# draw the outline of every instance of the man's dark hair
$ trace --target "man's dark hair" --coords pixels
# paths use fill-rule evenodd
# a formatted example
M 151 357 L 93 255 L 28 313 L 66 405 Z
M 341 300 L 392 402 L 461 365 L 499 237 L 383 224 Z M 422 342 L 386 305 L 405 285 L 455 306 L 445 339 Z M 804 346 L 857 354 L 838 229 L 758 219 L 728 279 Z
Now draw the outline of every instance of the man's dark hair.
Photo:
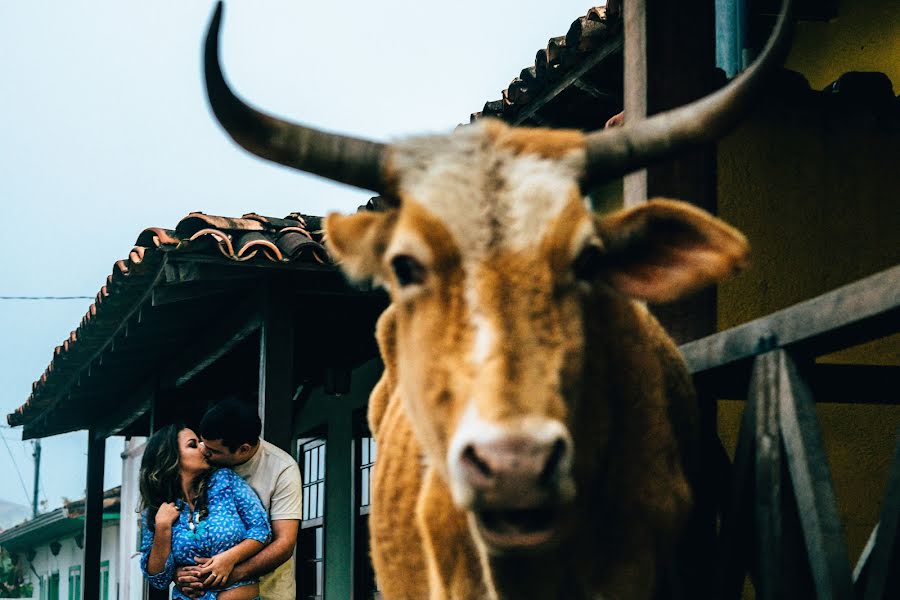
M 245 402 L 235 398 L 229 398 L 211 406 L 206 412 L 200 423 L 199 432 L 202 437 L 209 440 L 219 440 L 234 453 L 244 442 L 254 447 L 258 442 L 262 427 L 261 419 L 258 414 L 256 405 Z

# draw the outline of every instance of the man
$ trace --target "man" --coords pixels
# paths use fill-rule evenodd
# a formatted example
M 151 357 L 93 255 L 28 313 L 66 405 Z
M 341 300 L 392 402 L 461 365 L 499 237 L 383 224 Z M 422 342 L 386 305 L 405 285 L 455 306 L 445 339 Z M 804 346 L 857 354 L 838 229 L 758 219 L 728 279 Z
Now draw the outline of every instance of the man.
M 200 423 L 199 432 L 206 457 L 211 464 L 234 469 L 256 492 L 269 515 L 272 528 L 272 540 L 259 553 L 235 567 L 225 585 L 251 578 L 260 578 L 260 595 L 263 600 L 295 600 L 296 596 L 293 555 L 301 517 L 302 487 L 298 464 L 287 452 L 260 438 L 261 422 L 254 405 L 230 399 L 211 406 Z M 197 567 L 183 567 L 176 572 L 176 583 L 187 595 L 196 595 L 203 585 L 197 577 Z

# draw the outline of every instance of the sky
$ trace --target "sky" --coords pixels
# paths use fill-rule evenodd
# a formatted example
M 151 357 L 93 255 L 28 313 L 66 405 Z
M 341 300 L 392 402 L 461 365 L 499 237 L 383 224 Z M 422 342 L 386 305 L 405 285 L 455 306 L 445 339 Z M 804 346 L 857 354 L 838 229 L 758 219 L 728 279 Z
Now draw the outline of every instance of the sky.
M 215 123 L 206 105 L 200 69 L 200 47 L 214 2 L 175 0 L 139 2 L 72 0 L 68 2 L 0 2 L 0 296 L 94 296 L 118 259 L 126 256 L 144 227 L 172 227 L 191 210 L 234 217 L 251 211 L 279 218 L 295 211 L 316 215 L 353 211 L 371 195 L 262 161 L 238 149 Z M 499 99 L 502 90 L 552 37 L 565 34 L 571 22 L 601 0 L 455 0 L 306 2 L 279 0 L 233 0 L 226 3 L 221 43 L 223 69 L 235 90 L 247 100 L 281 117 L 380 141 L 421 133 L 448 132 L 489 100 Z M 0 301 L 0 500 L 26 505 L 31 504 L 34 470 L 31 442 L 21 442 L 21 428 L 7 429 L 5 416 L 26 401 L 33 381 L 43 373 L 55 347 L 75 328 L 92 301 L 84 300 Z M 50 510 L 84 495 L 87 441 L 84 431 L 43 439 L 40 496 Z M 120 484 L 122 437 L 107 441 L 106 488 Z

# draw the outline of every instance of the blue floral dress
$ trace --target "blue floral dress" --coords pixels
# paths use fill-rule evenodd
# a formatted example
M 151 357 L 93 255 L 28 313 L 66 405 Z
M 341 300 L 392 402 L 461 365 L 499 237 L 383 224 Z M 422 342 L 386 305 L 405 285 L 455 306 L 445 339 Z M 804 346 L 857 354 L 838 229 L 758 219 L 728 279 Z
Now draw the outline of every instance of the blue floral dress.
M 172 546 L 164 570 L 156 574 L 148 574 L 147 565 L 155 533 L 147 526 L 147 509 L 142 515 L 141 564 L 142 572 L 152 586 L 158 589 L 166 589 L 173 580 L 176 567 L 196 564 L 194 557 L 211 557 L 233 547 L 245 539 L 253 539 L 265 543 L 269 540 L 271 530 L 267 514 L 261 502 L 251 487 L 231 469 L 221 467 L 211 475 L 208 486 L 208 515 L 202 520 L 192 513 L 189 506 L 181 499 L 176 502 L 180 511 L 179 517 L 172 527 Z M 218 592 L 208 591 L 199 598 L 203 600 L 215 600 Z M 177 587 L 173 589 L 172 598 L 188 599 Z M 258 580 L 245 580 L 232 585 L 227 589 L 254 583 Z

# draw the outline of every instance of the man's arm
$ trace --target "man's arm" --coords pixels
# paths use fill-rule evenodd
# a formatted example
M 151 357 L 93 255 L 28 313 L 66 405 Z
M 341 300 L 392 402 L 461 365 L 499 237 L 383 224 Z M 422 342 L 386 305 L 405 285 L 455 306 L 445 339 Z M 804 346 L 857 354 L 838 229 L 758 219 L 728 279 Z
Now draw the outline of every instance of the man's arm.
M 289 466 L 278 477 L 271 497 L 270 508 L 272 539 L 259 553 L 245 562 L 235 566 L 225 585 L 266 574 L 273 571 L 290 558 L 296 545 L 299 524 L 302 513 L 302 484 L 298 464 L 291 459 Z M 176 583 L 186 595 L 193 596 L 202 592 L 203 586 L 196 574 L 196 566 L 177 570 Z M 197 564 L 201 565 L 206 562 L 198 556 Z
M 240 581 L 258 577 L 273 571 L 285 562 L 292 556 L 296 544 L 299 525 L 299 520 L 290 519 L 272 520 L 272 541 L 258 553 L 247 560 L 235 566 L 227 582 L 228 585 Z
M 299 520 L 284 519 L 272 521 L 272 541 L 255 555 L 244 562 L 235 565 L 228 578 L 220 587 L 226 587 L 236 582 L 259 577 L 273 571 L 285 562 L 292 556 L 296 542 L 299 526 Z M 185 566 L 176 568 L 175 584 L 186 595 L 190 597 L 197 597 L 203 594 L 205 587 L 200 571 L 210 558 L 204 557 L 196 557 L 198 565 Z

